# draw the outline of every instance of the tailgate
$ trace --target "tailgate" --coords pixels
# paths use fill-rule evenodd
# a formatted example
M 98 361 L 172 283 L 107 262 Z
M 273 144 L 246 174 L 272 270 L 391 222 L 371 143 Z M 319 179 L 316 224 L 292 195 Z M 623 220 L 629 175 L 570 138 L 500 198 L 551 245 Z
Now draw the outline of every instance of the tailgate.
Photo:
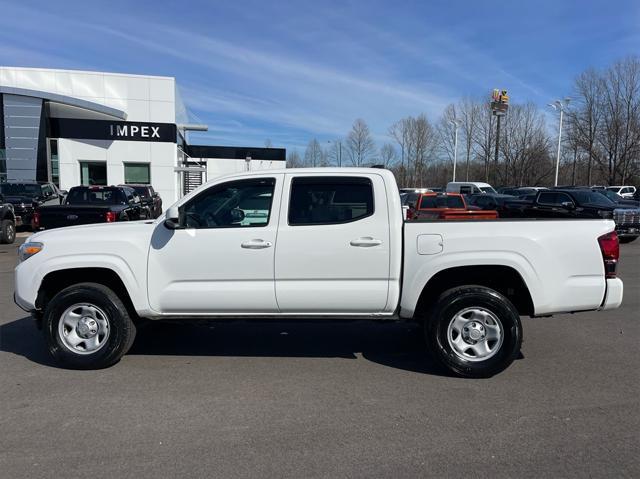
M 43 207 L 38 210 L 40 214 L 40 227 L 44 229 L 51 229 L 60 227 L 89 224 L 106 222 L 106 213 L 110 209 L 107 207 L 101 207 L 89 206 L 85 207 L 79 206 L 56 206 L 54 207 Z

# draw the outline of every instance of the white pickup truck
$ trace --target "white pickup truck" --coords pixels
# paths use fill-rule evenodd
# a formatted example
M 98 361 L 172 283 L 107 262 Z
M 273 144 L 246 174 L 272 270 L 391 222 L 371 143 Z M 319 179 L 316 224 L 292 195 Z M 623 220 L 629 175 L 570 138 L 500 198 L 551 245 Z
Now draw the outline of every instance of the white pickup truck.
M 19 250 L 20 262 L 15 271 L 15 302 L 33 315 L 42 326 L 51 355 L 70 368 L 102 368 L 116 363 L 134 342 L 136 322 L 142 319 L 247 318 L 325 318 L 393 320 L 416 320 L 424 325 L 425 337 L 436 358 L 453 373 L 468 377 L 487 377 L 504 369 L 518 356 L 522 340 L 521 316 L 546 316 L 558 313 L 617 308 L 622 300 L 623 284 L 616 276 L 618 241 L 611 220 L 404 221 L 397 184 L 391 171 L 376 169 L 325 168 L 247 172 L 214 180 L 181 199 L 158 220 L 70 227 L 33 234 Z

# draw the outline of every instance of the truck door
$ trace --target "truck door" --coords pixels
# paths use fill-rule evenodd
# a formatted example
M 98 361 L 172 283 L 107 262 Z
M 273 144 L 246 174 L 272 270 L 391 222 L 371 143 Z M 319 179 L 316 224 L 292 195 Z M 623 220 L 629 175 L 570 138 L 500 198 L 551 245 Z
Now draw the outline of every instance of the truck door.
M 180 206 L 181 228 L 173 230 L 160 223 L 155 226 L 148 258 L 148 295 L 151 307 L 156 311 L 173 314 L 264 313 L 277 312 L 274 287 L 274 256 L 283 174 L 275 174 L 270 176 L 234 180 L 209 187 Z
M 289 201 L 282 201 L 275 263 L 276 297 L 281 313 L 370 313 L 383 311 L 386 305 L 389 286 L 390 256 L 390 228 L 385 188 L 382 176 L 375 174 L 337 174 L 333 175 L 292 173 L 285 175 L 284 196 Z

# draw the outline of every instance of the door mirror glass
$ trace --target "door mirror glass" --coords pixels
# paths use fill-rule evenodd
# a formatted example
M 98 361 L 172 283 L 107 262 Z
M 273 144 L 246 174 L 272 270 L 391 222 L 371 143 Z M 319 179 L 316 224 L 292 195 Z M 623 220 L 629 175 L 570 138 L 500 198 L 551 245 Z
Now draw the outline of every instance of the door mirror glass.
M 231 222 L 232 224 L 236 224 L 240 223 L 245 219 L 245 215 L 244 211 L 238 208 L 237 208 L 230 210 Z
M 574 209 L 574 205 L 573 202 L 567 201 L 565 201 L 561 203 L 562 207 L 566 208 L 571 210 Z
M 164 223 L 167 228 L 172 229 L 176 229 L 180 228 L 179 210 L 177 206 L 173 206 L 167 209 Z

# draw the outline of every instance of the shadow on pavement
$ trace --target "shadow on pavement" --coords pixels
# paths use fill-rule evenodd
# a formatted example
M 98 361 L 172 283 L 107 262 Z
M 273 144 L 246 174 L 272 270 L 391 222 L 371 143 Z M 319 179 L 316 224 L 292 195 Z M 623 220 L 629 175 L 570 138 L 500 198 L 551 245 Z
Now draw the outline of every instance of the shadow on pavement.
M 44 339 L 41 331 L 37 329 L 34 320 L 30 317 L 26 317 L 4 324 L 0 325 L 0 351 L 8 352 L 22 356 L 36 363 L 43 365 L 56 367 L 55 363 L 52 359 L 47 351 Z
M 446 370 L 441 367 L 428 355 L 420 329 L 417 325 L 403 323 L 364 321 L 342 322 L 338 321 L 286 322 L 266 320 L 262 321 L 204 322 L 150 322 L 139 328 L 135 342 L 128 354 L 133 355 L 260 357 L 307 357 L 356 359 L 358 353 L 371 362 L 395 368 L 432 375 L 449 376 Z M 27 317 L 0 326 L 0 350 L 22 356 L 36 363 L 48 366 L 56 366 L 48 355 L 42 334 L 36 327 L 31 318 Z

